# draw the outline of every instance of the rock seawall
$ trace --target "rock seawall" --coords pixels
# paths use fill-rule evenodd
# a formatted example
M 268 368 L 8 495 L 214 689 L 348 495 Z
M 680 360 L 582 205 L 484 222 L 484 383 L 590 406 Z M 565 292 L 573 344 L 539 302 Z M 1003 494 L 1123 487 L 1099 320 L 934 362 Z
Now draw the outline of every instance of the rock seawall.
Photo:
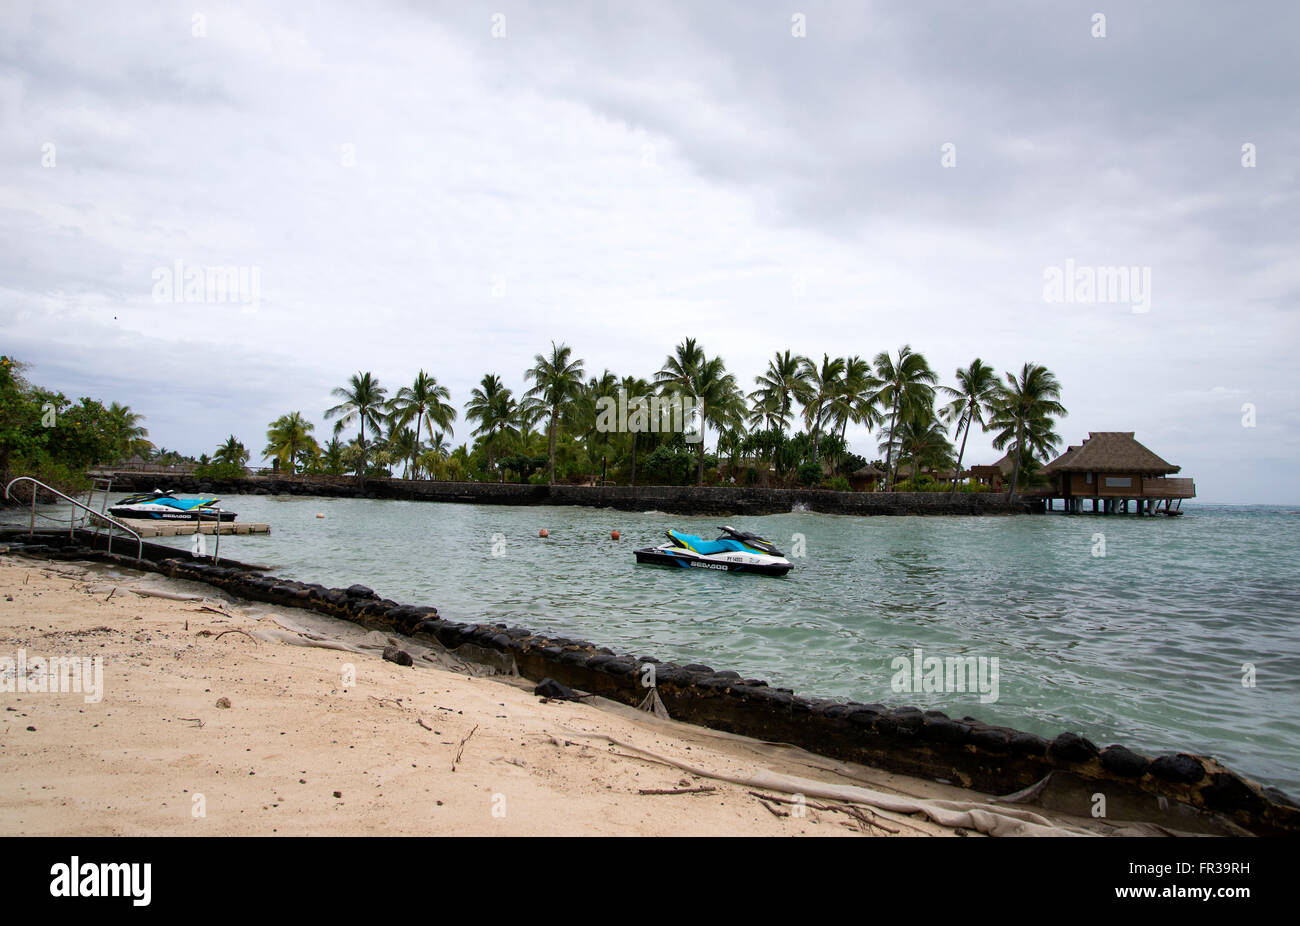
M 400 604 L 357 584 L 343 590 L 264 575 L 232 563 L 216 564 L 176 557 L 175 549 L 148 543 L 145 567 L 181 579 L 205 582 L 245 599 L 314 610 L 374 629 L 395 632 L 465 653 L 487 650 L 511 657 L 523 676 L 537 681 L 549 677 L 569 686 L 635 706 L 647 696 L 649 677 L 668 711 L 676 719 L 763 740 L 789 743 L 819 754 L 918 777 L 939 779 L 993 794 L 1007 794 L 1035 786 L 1050 775 L 1063 783 L 1052 808 L 1087 817 L 1098 793 L 1105 796 L 1110 818 L 1157 821 L 1176 829 L 1207 832 L 1246 832 L 1264 835 L 1300 835 L 1300 808 L 1287 795 L 1234 773 L 1211 758 L 1184 753 L 1149 758 L 1117 744 L 1101 748 L 1073 731 L 1050 739 L 966 717 L 955 719 L 939 711 L 809 697 L 701 664 L 677 665 L 646 656 L 622 655 L 590 642 L 546 635 L 504 624 L 451 621 L 440 617 L 435 607 Z M 24 546 L 25 533 L 0 532 L 14 549 L 63 558 L 94 557 L 134 566 L 134 557 L 110 556 L 90 549 L 104 541 L 85 531 L 70 540 L 66 533 L 39 536 L 32 547 Z
M 863 493 L 820 490 L 677 486 L 589 486 L 438 482 L 425 480 L 369 479 L 363 485 L 349 477 L 256 476 L 243 479 L 206 480 L 187 475 L 161 477 L 156 474 L 112 473 L 114 492 L 146 492 L 158 488 L 189 494 L 252 494 L 393 499 L 459 503 L 515 505 L 563 505 L 610 508 L 625 511 L 653 510 L 690 515 L 762 515 L 788 512 L 799 506 L 815 512 L 851 515 L 966 515 L 1021 514 L 1043 510 L 1042 501 L 1019 498 L 1010 501 L 1004 493 Z

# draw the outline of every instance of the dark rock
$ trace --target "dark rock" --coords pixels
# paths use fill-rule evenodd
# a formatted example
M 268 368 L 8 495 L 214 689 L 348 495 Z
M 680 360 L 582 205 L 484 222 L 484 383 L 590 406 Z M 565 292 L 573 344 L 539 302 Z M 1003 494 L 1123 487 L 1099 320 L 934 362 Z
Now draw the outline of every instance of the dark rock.
M 1188 754 L 1160 756 L 1150 764 L 1149 772 L 1154 776 L 1173 783 L 1193 784 L 1202 780 L 1205 776 L 1205 769 L 1199 760 Z
M 624 657 L 620 657 L 605 664 L 605 671 L 615 676 L 624 677 L 632 675 L 635 671 L 635 665 L 631 660 Z
M 927 714 L 924 719 L 920 733 L 924 738 L 938 742 L 953 743 L 960 743 L 965 741 L 972 730 L 969 725 L 955 721 L 943 715 L 937 717 Z
M 575 701 L 579 700 L 572 689 L 548 677 L 536 686 L 534 690 L 535 695 L 555 700 Z
M 1150 763 L 1149 759 L 1132 751 L 1121 745 L 1111 745 L 1101 752 L 1100 757 L 1102 766 L 1113 774 L 1123 777 L 1137 778 L 1145 774 Z
M 410 654 L 394 646 L 389 646 L 384 649 L 383 654 L 383 660 L 391 662 L 403 666 L 409 667 L 413 665 L 413 660 Z
M 1261 789 L 1264 796 L 1272 802 L 1285 807 L 1294 808 L 1300 808 L 1300 804 L 1297 804 L 1288 794 L 1273 786 L 1266 786 Z
M 919 731 L 923 723 L 924 716 L 920 710 L 914 707 L 905 707 L 889 711 L 879 717 L 876 725 L 878 730 L 883 733 L 905 736 L 913 736 Z
M 969 737 L 969 742 L 974 746 L 982 750 L 999 753 L 1008 751 L 1010 742 L 1010 736 L 1007 731 L 1001 729 L 985 727 L 972 730 Z
M 359 584 L 355 584 L 346 588 L 346 593 L 349 597 L 358 598 L 376 598 L 378 597 L 374 591 L 368 587 Z
M 711 667 L 701 664 L 689 664 L 682 667 L 684 669 L 690 672 L 709 675 L 713 675 L 714 671 Z
M 1090 760 L 1099 754 L 1099 749 L 1087 739 L 1075 733 L 1065 732 L 1057 736 L 1048 746 L 1048 757 L 1055 761 L 1069 763 L 1082 763 Z
M 1211 783 L 1202 789 L 1201 794 L 1208 808 L 1226 812 L 1247 811 L 1256 814 L 1264 809 L 1264 800 L 1233 773 L 1217 772 L 1210 776 Z
M 1042 737 L 1032 733 L 1024 732 L 1017 732 L 1010 736 L 1008 746 L 1011 752 L 1019 755 L 1041 756 L 1045 754 L 1048 748 L 1048 742 Z
M 851 709 L 847 716 L 849 721 L 855 725 L 867 728 L 874 728 L 878 723 L 884 712 L 883 706 L 875 705 L 865 705 Z

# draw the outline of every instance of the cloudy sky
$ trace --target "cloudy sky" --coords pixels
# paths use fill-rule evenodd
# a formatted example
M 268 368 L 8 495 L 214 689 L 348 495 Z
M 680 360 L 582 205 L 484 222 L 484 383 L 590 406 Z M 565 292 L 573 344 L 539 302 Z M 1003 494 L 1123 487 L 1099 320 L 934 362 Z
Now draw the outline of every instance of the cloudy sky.
M 88 4 L 2 0 L 0 8 L 0 351 L 28 362 L 33 382 L 142 411 L 154 442 L 189 453 L 211 452 L 230 432 L 258 452 L 269 420 L 295 409 L 322 423 L 331 388 L 366 369 L 392 390 L 425 368 L 449 388 L 458 407 L 489 370 L 520 390 L 524 371 L 552 339 L 572 345 L 589 370 L 650 376 L 683 337 L 695 336 L 748 386 L 775 350 L 871 356 L 910 343 L 947 381 L 976 355 L 1001 370 L 1042 362 L 1060 377 L 1069 414 L 1057 430 L 1072 444 L 1092 430 L 1127 430 L 1196 479 L 1202 501 L 1299 503 L 1300 411 L 1295 374 L 1300 293 L 1300 6 L 1282 2 L 1117 4 L 1064 2 L 621 3 L 399 2 Z M 245 267 L 251 286 L 243 302 L 207 304 L 155 285 L 180 267 Z M 1142 292 L 1050 291 L 1047 281 L 1068 271 L 1079 280 L 1101 272 Z M 998 455 L 976 434 L 967 460 L 990 463 Z M 849 431 L 853 447 L 875 458 L 876 435 Z

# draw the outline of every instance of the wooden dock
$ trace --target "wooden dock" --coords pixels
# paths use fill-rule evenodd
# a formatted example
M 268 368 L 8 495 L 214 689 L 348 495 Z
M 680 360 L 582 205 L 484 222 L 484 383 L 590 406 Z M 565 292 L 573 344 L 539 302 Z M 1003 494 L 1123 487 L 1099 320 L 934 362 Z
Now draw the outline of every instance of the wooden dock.
M 144 539 L 162 537 L 193 535 L 197 529 L 204 534 L 214 534 L 218 526 L 216 521 L 175 521 L 148 519 L 118 519 L 134 530 Z M 227 521 L 220 523 L 220 534 L 225 535 L 270 534 L 270 525 L 265 523 Z

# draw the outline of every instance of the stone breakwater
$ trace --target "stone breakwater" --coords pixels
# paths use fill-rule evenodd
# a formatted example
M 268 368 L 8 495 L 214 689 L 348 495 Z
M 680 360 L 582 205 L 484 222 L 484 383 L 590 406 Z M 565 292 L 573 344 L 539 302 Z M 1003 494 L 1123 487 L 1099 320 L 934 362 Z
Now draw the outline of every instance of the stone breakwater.
M 495 483 L 469 483 L 392 479 L 368 479 L 362 485 L 353 477 L 271 476 L 207 480 L 188 475 L 112 473 L 114 491 L 147 492 L 159 487 L 180 493 L 229 495 L 236 494 L 291 495 L 409 500 L 460 503 L 514 505 L 565 505 L 609 508 L 626 511 L 654 510 L 678 514 L 705 515 L 723 514 L 754 515 L 785 513 L 798 506 L 820 513 L 868 515 L 964 515 L 1019 514 L 1044 510 L 1042 501 L 1019 498 L 1010 501 L 1003 493 L 899 493 L 839 492 L 816 489 L 773 489 L 728 487 L 527 485 Z
M 343 590 L 265 575 L 234 562 L 220 564 L 177 558 L 175 549 L 147 543 L 144 567 L 180 579 L 205 582 L 240 598 L 314 611 L 351 621 L 367 628 L 397 633 L 473 657 L 479 654 L 510 658 L 522 676 L 538 681 L 547 678 L 627 704 L 639 705 L 649 693 L 646 683 L 650 671 L 660 700 L 675 719 L 768 741 L 786 742 L 818 754 L 922 778 L 939 779 L 992 794 L 1007 794 L 1032 787 L 1053 775 L 1053 809 L 1088 817 L 1099 794 L 1105 796 L 1108 818 L 1156 821 L 1176 829 L 1223 833 L 1240 829 L 1261 835 L 1300 834 L 1300 808 L 1286 794 L 1236 774 L 1211 758 L 1183 753 L 1149 758 L 1117 744 L 1101 748 L 1076 733 L 1064 732 L 1052 739 L 966 717 L 955 719 L 939 711 L 800 696 L 753 678 L 699 664 L 677 665 L 646 656 L 622 655 L 587 641 L 551 636 L 500 623 L 473 623 L 443 619 L 435 607 L 400 604 L 357 584 Z M 104 540 L 82 531 L 74 540 L 63 534 L 42 536 L 30 546 L 24 533 L 0 532 L 14 550 L 61 558 L 96 558 L 135 567 L 135 558 L 90 549 Z

